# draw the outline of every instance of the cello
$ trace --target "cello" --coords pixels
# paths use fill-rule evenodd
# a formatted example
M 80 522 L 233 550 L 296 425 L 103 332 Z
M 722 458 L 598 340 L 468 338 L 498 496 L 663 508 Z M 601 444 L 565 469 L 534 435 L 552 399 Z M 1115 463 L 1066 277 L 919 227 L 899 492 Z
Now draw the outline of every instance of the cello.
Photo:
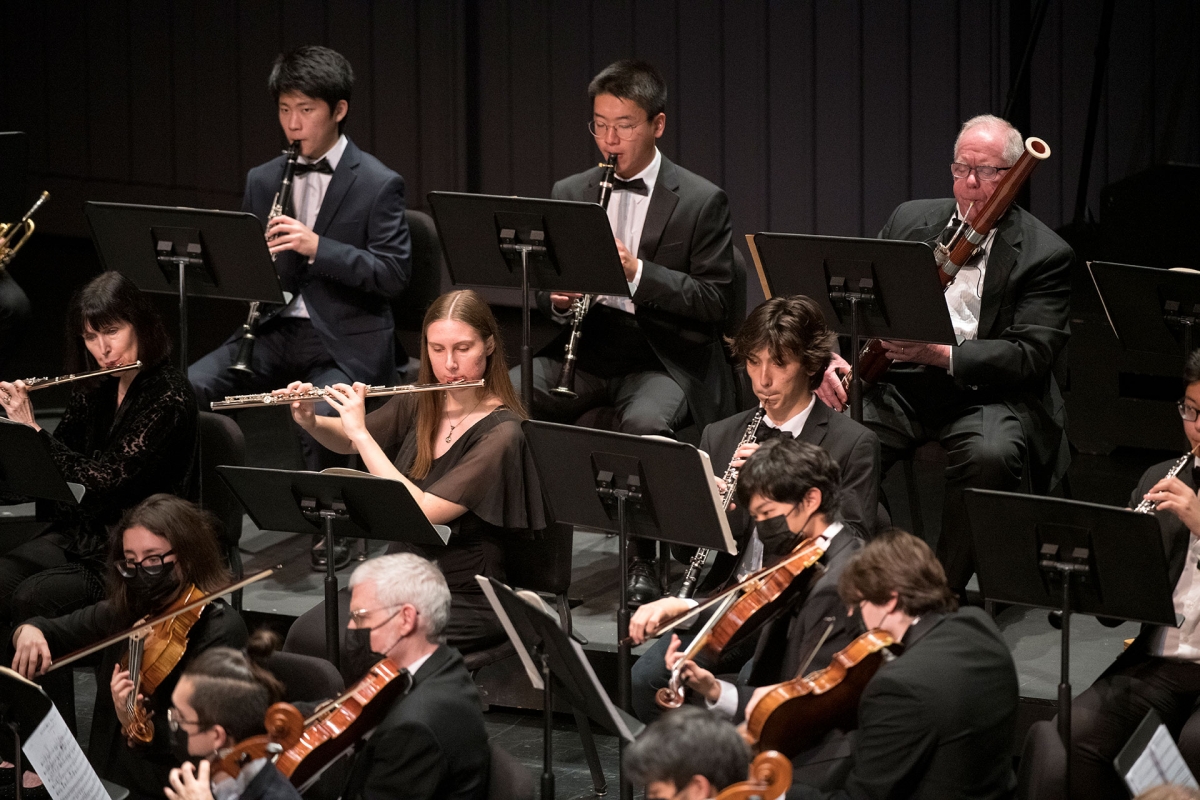
M 745 723 L 744 738 L 754 749 L 779 751 L 790 758 L 819 743 L 829 731 L 836 729 L 849 730 L 857 727 L 858 701 L 867 684 L 881 666 L 896 657 L 888 648 L 895 644 L 892 635 L 880 629 L 874 629 L 861 635 L 835 655 L 828 667 L 777 685 L 764 695 L 754 707 Z

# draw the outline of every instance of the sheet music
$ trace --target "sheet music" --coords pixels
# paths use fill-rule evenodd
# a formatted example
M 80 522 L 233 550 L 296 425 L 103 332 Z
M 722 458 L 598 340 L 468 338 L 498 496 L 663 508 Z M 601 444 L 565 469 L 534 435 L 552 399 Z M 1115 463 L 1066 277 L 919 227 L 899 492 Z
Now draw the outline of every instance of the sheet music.
M 486 577 L 477 574 L 476 579 L 496 614 L 499 618 L 524 667 L 534 689 L 540 691 L 544 690 L 544 685 L 540 669 L 535 664 L 531 656 L 516 631 L 507 613 L 497 597 L 494 588 Z
M 65 723 L 56 707 L 52 706 L 49 712 L 25 741 L 22 748 L 30 763 L 44 783 L 49 794 L 55 800 L 109 800 L 109 795 Z
M 573 639 L 567 639 L 568 643 L 573 649 L 591 681 L 595 689 L 596 695 L 602 699 L 609 712 L 609 716 L 619 727 L 618 733 L 627 741 L 632 741 L 636 738 L 634 733 L 629 728 L 625 719 L 612 703 L 607 693 L 598 679 L 581 645 Z
M 1160 724 L 1144 749 L 1125 776 L 1125 781 L 1133 794 L 1137 795 L 1148 789 L 1165 784 L 1177 785 L 1200 789 L 1165 725 Z

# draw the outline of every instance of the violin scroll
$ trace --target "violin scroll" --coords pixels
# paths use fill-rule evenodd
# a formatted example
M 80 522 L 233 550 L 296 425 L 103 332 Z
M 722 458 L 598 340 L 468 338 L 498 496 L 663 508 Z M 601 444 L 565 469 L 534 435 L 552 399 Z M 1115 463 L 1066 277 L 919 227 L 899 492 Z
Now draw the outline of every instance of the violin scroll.
M 213 773 L 223 773 L 236 778 L 245 764 L 260 758 L 269 757 L 273 760 L 286 750 L 298 743 L 304 730 L 305 721 L 303 716 L 295 706 L 280 702 L 269 707 L 264 718 L 264 724 L 267 734 L 246 738 L 218 760 L 213 767 Z
M 776 751 L 767 751 L 757 755 L 751 765 L 749 779 L 729 786 L 717 795 L 717 800 L 769 800 L 783 796 L 791 786 L 793 767 L 787 757 Z
M 684 699 L 684 692 L 682 686 L 677 689 L 673 685 L 657 689 L 655 696 L 655 700 L 657 705 L 664 709 L 671 710 L 679 708 L 683 705 Z

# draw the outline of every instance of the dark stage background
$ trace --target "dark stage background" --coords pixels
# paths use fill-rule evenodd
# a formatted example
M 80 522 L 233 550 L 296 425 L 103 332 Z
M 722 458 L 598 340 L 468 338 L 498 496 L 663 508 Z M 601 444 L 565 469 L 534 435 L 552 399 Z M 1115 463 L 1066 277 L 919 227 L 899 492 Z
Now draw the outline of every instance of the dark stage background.
M 85 237 L 84 199 L 237 208 L 246 169 L 278 154 L 282 139 L 265 82 L 275 54 L 302 43 L 324 43 L 346 53 L 358 73 L 347 133 L 407 178 L 410 205 L 422 209 L 435 188 L 545 196 L 555 179 L 595 163 L 585 85 L 596 71 L 619 56 L 650 58 L 665 74 L 670 87 L 664 153 L 727 189 L 737 238 L 758 230 L 873 236 L 896 204 L 910 198 L 949 195 L 951 146 L 960 122 L 977 113 L 1002 111 L 1028 32 L 1031 0 L 861 0 L 769 2 L 758 0 L 238 0 L 66 2 L 8 3 L 0 39 L 0 130 L 24 130 L 30 136 L 30 194 L 47 187 L 54 198 L 38 215 L 39 236 Z M 1089 209 L 1102 218 L 1101 187 L 1160 163 L 1200 161 L 1200 5 L 1188 0 L 1117 0 L 1089 185 Z M 1029 90 L 1012 115 L 1024 132 L 1045 138 L 1054 155 L 1032 178 L 1030 208 L 1054 228 L 1072 220 L 1102 3 L 1098 0 L 1051 1 L 1029 72 Z M 43 309 L 60 309 L 74 282 L 95 267 L 83 246 L 49 278 L 13 270 Z M 192 340 L 196 356 L 239 322 L 242 309 L 220 307 Z M 29 355 L 54 348 L 44 315 Z

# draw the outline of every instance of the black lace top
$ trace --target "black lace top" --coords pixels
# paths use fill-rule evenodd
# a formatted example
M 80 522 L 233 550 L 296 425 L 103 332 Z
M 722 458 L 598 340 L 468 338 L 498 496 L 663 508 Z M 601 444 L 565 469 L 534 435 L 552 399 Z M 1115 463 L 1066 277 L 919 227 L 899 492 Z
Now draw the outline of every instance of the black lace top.
M 119 408 L 116 403 L 118 377 L 102 379 L 98 385 L 75 391 L 54 434 L 42 432 L 66 481 L 84 485 L 86 492 L 79 505 L 46 501 L 37 503 L 38 519 L 54 522 L 54 528 L 73 535 L 72 554 L 85 558 L 101 557 L 107 544 L 108 526 L 116 525 L 122 513 L 154 493 L 163 492 L 189 497 L 197 432 L 197 405 L 188 379 L 178 368 L 164 360 L 155 366 L 143 369 L 133 380 Z

